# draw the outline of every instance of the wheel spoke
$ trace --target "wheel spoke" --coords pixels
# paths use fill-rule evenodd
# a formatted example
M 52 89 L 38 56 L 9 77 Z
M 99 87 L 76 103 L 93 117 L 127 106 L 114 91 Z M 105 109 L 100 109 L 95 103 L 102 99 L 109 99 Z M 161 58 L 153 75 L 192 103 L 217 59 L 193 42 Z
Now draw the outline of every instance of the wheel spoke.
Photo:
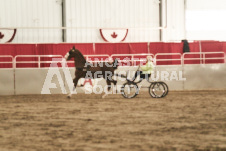
M 149 94 L 152 96 L 150 97 L 159 98 L 166 96 L 168 93 L 168 87 L 166 83 L 162 82 L 154 82 L 156 83 L 152 83 L 149 88 Z
M 123 96 L 123 97 L 127 98 L 131 98 L 135 97 L 138 93 L 139 91 L 138 86 L 134 83 L 125 83 L 121 88 L 121 92 Z

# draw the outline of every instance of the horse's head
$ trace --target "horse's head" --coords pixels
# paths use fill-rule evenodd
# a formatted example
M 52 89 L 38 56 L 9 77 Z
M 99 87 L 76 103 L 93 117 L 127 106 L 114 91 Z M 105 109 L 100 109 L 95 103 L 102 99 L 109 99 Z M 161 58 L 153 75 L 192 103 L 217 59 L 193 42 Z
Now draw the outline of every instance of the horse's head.
M 72 47 L 69 52 L 66 53 L 65 58 L 67 61 L 70 60 L 70 59 L 75 57 L 76 53 L 75 52 L 76 50 L 74 46 L 73 45 L 73 49 Z

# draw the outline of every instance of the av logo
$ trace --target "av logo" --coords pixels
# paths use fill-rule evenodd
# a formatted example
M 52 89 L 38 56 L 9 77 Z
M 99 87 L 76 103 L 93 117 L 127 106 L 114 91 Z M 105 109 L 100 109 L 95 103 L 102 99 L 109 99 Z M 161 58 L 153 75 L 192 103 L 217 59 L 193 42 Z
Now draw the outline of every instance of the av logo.
M 62 60 L 61 58 L 53 58 L 53 63 L 51 63 L 50 68 L 49 68 L 47 73 L 46 76 L 41 93 L 42 94 L 51 94 L 50 88 L 51 89 L 56 89 L 59 84 L 62 94 L 66 94 L 67 93 L 66 86 L 66 84 L 70 92 L 73 92 L 74 94 L 78 93 L 76 91 L 76 89 L 74 93 L 73 90 L 74 83 L 73 85 L 73 80 L 72 76 L 68 67 L 65 59 Z M 78 85 L 83 86 L 84 86 L 84 89 L 87 89 L 91 87 L 91 91 L 93 88 L 93 87 L 97 85 L 97 83 L 102 79 L 86 79 L 82 78 L 81 80 L 80 78 Z M 52 82 L 53 77 L 56 77 L 58 82 L 56 83 Z M 62 68 L 59 68 L 57 64 L 57 63 L 61 63 Z
M 88 83 L 92 86 L 93 86 L 92 81 L 91 79 L 85 79 L 83 85 L 86 85 Z
M 89 79 L 81 78 L 78 82 L 78 86 L 84 86 L 89 85 L 93 87 L 96 83 L 96 80 L 94 79 Z
M 55 88 L 53 89 L 57 88 L 57 87 L 56 83 L 53 83 L 52 80 L 55 75 L 57 78 L 58 83 L 61 89 L 62 94 L 66 94 L 67 92 L 65 86 L 65 84 L 67 84 L 69 88 L 69 91 L 72 91 L 73 86 L 73 82 L 72 77 L 70 73 L 70 71 L 66 63 L 66 61 L 64 58 L 63 60 L 60 58 L 53 58 L 53 63 L 50 64 L 50 68 L 48 70 L 43 86 L 41 93 L 42 94 L 51 94 L 50 89 Z M 62 67 L 62 70 L 63 74 L 61 74 L 61 70 L 58 67 L 57 63 L 61 63 Z M 77 93 L 76 91 L 75 93 Z M 63 75 L 65 76 L 62 76 Z
M 114 29 L 102 28 L 104 29 L 100 29 L 100 34 L 104 41 L 109 42 L 115 43 L 116 42 L 121 42 L 125 40 L 127 36 L 128 32 L 128 29 Z

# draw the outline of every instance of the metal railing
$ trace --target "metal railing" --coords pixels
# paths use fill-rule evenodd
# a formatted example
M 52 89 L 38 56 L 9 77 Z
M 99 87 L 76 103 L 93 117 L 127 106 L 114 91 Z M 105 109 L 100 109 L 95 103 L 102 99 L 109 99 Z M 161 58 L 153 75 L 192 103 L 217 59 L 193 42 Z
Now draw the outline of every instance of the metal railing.
M 96 55 L 84 55 L 87 61 L 95 63 L 96 62 L 100 62 L 113 61 L 113 58 L 119 58 L 119 62 L 123 62 L 125 61 L 133 63 L 130 65 L 135 66 L 146 61 L 146 56 L 152 56 L 156 65 L 171 65 L 198 64 L 219 63 L 226 63 L 226 57 L 224 52 L 189 52 L 184 54 L 176 53 L 165 53 L 149 54 L 151 53 L 145 54 L 115 54 L 111 55 L 111 56 L 106 54 Z M 62 63 L 64 57 L 61 55 L 18 55 L 14 57 L 10 55 L 1 55 L 0 58 L 7 58 L 6 61 L 0 61 L 0 65 L 3 64 L 10 64 L 11 68 L 18 68 L 17 65 L 20 64 L 36 64 L 36 67 L 40 68 L 47 67 L 41 65 L 43 64 Z M 163 64 L 158 64 L 158 62 L 169 62 L 171 63 Z M 90 58 L 92 58 L 95 57 L 100 58 L 95 60 L 90 60 Z M 48 58 L 52 59 L 47 61 L 43 60 L 43 58 Z M 67 63 L 74 63 L 74 61 L 67 61 Z M 27 58 L 31 59 L 29 61 L 22 58 Z M 55 60 L 52 58 L 61 58 L 57 60 Z M 189 63 L 185 62 L 189 60 Z M 136 62 L 139 62 L 137 65 Z M 19 68 L 23 68 L 23 65 L 22 67 Z M 9 59 L 10 61 L 7 60 Z
M 98 55 L 84 55 L 84 57 L 85 57 L 87 61 L 94 62 L 101 62 L 112 61 L 109 59 L 111 59 L 110 55 L 105 54 L 102 54 Z M 93 61 L 93 60 L 90 59 L 94 57 L 95 57 L 97 58 Z M 98 59 L 101 58 L 100 60 Z
M 101 54 L 99 55 L 85 55 L 83 56 L 87 59 L 86 60 L 92 63 L 105 62 L 112 61 L 111 59 L 110 61 L 111 57 L 109 55 L 105 54 Z M 102 59 L 97 59 L 93 61 L 93 60 L 90 59 L 94 57 L 99 58 L 103 57 L 102 58 Z M 67 63 L 72 64 L 74 64 L 74 61 L 70 60 L 71 61 L 67 61 Z M 104 57 L 106 59 L 103 59 Z
M 198 61 L 198 63 L 198 64 L 206 64 L 206 60 L 220 60 L 224 63 L 226 63 L 225 53 L 223 52 L 187 52 L 189 53 L 184 53 L 182 56 L 183 64 L 190 64 L 188 63 L 185 63 L 185 61 Z M 222 57 L 208 57 L 205 55 L 217 55 L 215 54 L 222 55 Z M 192 56 L 196 55 L 198 57 L 188 57 L 189 55 L 193 55 Z M 197 64 L 197 63 L 193 62 L 190 63 L 191 64 Z
M 131 65 L 136 65 L 136 62 L 140 62 L 137 64 L 139 64 L 146 61 L 146 57 L 148 56 L 152 56 L 154 59 L 154 54 L 148 53 L 144 53 L 140 54 L 115 54 L 111 55 L 111 58 L 113 58 L 126 57 L 121 60 L 120 58 L 119 62 L 125 62 L 123 63 L 127 62 L 131 62 L 133 64 Z M 145 58 L 138 57 L 141 56 Z
M 14 61 L 13 56 L 9 55 L 1 55 L 0 58 L 9 59 L 11 59 L 11 61 L 0 61 L 0 64 L 10 64 L 12 69 L 14 66 L 13 67 Z
M 170 62 L 168 61 L 172 62 L 172 63 L 172 64 L 181 65 L 182 65 L 182 61 L 183 59 L 181 55 L 181 53 L 158 53 L 155 55 L 156 65 L 158 65 L 158 62 Z M 159 59 L 156 57 L 160 57 L 159 56 L 165 57 L 163 56 L 168 57 L 170 56 L 170 58 Z M 177 61 L 181 62 L 179 64 L 177 63 L 173 63 L 174 62 L 176 61 Z M 177 58 L 171 58 L 174 57 L 179 57 L 179 59 Z M 164 64 L 162 65 L 166 65 L 168 64 Z
M 222 60 L 225 64 L 225 53 L 223 52 L 202 52 L 203 54 L 203 60 L 205 65 L 206 62 L 204 61 L 209 60 L 218 60 L 216 59 Z M 220 54 L 224 56 L 222 57 L 207 57 L 205 56 L 209 54 L 213 55 L 217 54 Z
M 41 64 L 50 63 L 57 63 L 60 61 L 53 61 L 55 60 L 47 61 L 42 61 L 41 58 L 63 58 L 63 56 L 61 55 L 17 55 L 16 57 L 15 55 L 14 62 L 14 68 L 17 68 L 17 64 L 37 64 L 39 69 L 40 67 L 41 69 Z M 39 60 L 37 61 L 20 61 L 16 60 L 19 58 L 36 58 Z

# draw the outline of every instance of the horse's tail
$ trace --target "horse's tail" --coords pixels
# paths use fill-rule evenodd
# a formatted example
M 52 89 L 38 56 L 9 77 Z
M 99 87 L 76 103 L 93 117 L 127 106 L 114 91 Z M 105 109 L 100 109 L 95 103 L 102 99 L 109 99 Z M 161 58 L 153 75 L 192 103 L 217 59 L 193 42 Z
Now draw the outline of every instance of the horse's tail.
M 119 65 L 119 61 L 118 60 L 120 59 L 116 58 L 114 61 L 113 66 L 114 69 L 117 69 Z

